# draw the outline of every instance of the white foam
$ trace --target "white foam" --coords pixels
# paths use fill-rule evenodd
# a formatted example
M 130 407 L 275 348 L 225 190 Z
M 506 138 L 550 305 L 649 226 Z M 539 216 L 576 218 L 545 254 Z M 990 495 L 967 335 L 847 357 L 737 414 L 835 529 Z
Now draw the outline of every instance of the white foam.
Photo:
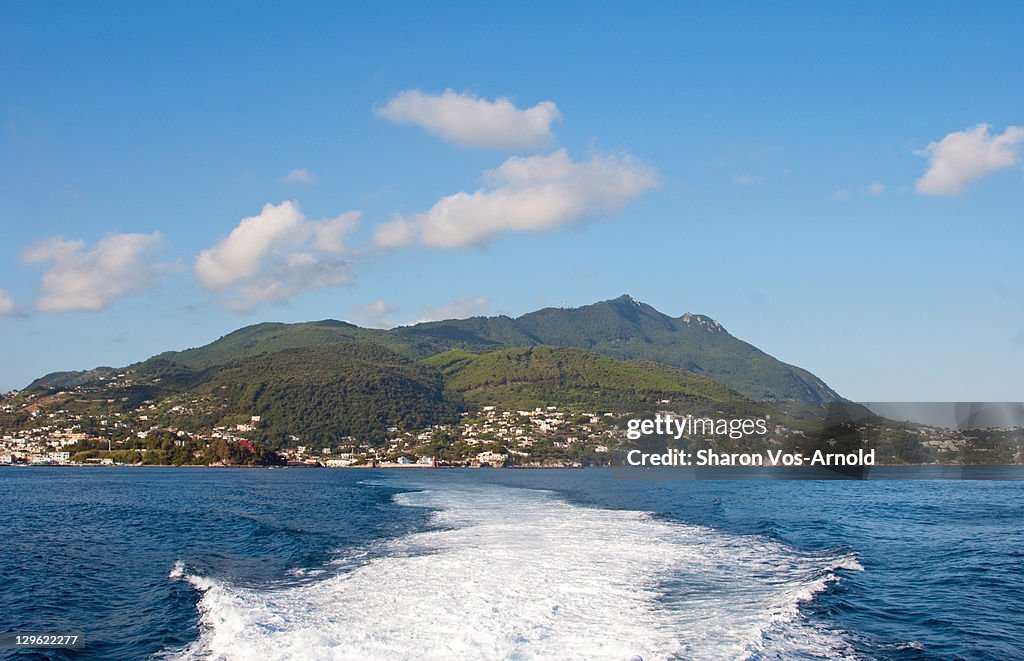
M 645 513 L 577 507 L 547 492 L 484 486 L 397 495 L 399 504 L 435 508 L 436 530 L 411 534 L 387 543 L 385 553 L 340 573 L 303 585 L 255 590 L 204 577 L 184 575 L 202 594 L 199 604 L 202 633 L 198 641 L 175 656 L 186 658 L 249 659 L 600 659 L 743 659 L 772 652 L 787 658 L 803 653 L 825 659 L 854 656 L 840 633 L 805 623 L 799 607 L 836 580 L 836 569 L 861 569 L 854 556 L 802 553 L 768 538 L 728 534 L 708 528 L 656 520 Z M 185 574 L 178 563 L 171 576 Z
M 293 568 L 286 572 L 287 575 L 295 577 L 305 577 L 318 576 L 327 573 L 327 570 L 323 569 L 303 568 Z

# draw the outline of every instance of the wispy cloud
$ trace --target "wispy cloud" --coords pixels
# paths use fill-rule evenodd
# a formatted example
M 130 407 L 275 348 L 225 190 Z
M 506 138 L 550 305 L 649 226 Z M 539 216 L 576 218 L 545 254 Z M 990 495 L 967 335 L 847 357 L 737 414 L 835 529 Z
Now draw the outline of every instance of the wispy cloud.
M 400 218 L 377 227 L 374 236 L 375 245 L 382 248 L 391 248 L 418 242 L 427 246 L 450 249 L 483 244 L 505 232 L 543 232 L 618 211 L 639 195 L 656 186 L 659 178 L 652 168 L 629 156 L 618 157 L 598 155 L 581 162 L 573 162 L 563 149 L 550 154 L 510 158 L 497 168 L 485 173 L 486 186 L 474 192 L 461 192 L 442 198 L 427 211 L 408 218 Z
M 392 305 L 381 299 L 365 305 L 352 308 L 352 320 L 360 326 L 376 328 L 391 328 L 397 326 L 408 326 L 420 323 L 454 319 L 462 319 L 487 313 L 491 307 L 491 299 L 480 297 L 471 297 L 456 300 L 444 305 L 436 307 L 426 306 L 421 308 L 418 317 L 412 320 L 401 322 L 394 321 L 394 317 L 400 310 L 399 306 Z
M 543 101 L 529 108 L 519 108 L 505 97 L 492 101 L 447 89 L 442 94 L 430 95 L 417 90 L 404 90 L 375 110 L 377 115 L 397 123 L 416 125 L 459 145 L 470 147 L 522 149 L 542 147 L 552 142 L 551 124 L 562 118 L 556 104 L 550 101 Z
M 884 184 L 878 181 L 873 181 L 865 187 L 851 190 L 850 188 L 842 188 L 835 191 L 826 196 L 826 201 L 833 203 L 844 203 L 856 197 L 880 197 L 885 194 L 886 188 Z
M 380 248 L 394 248 L 409 245 L 417 239 L 418 233 L 418 227 L 416 223 L 399 218 L 380 224 L 374 229 L 373 238 L 374 244 Z
M 13 299 L 7 291 L 3 289 L 0 289 L 0 316 L 11 315 L 15 314 L 17 311 L 17 307 Z
M 1020 156 L 1020 147 L 1024 142 L 1024 127 L 1008 126 L 1002 134 L 991 136 L 989 124 L 979 124 L 973 127 L 948 134 L 940 141 L 931 143 L 916 154 L 929 159 L 929 169 L 916 183 L 917 193 L 932 195 L 955 195 L 963 192 L 969 183 L 997 171 L 1018 164 Z
M 423 307 L 420 312 L 420 316 L 415 323 L 453 319 L 462 319 L 485 314 L 491 307 L 490 299 L 481 297 L 460 299 L 439 307 Z
M 194 264 L 194 274 L 204 286 L 222 294 L 221 304 L 231 309 L 247 310 L 265 302 L 284 302 L 302 291 L 348 284 L 352 278 L 350 265 L 339 256 L 348 253 L 344 238 L 358 223 L 360 212 L 350 211 L 332 219 L 315 221 L 307 219 L 298 204 L 291 200 L 277 205 L 266 204 L 259 215 L 242 219 L 227 237 L 214 246 L 201 252 Z
M 88 250 L 84 241 L 55 237 L 36 243 L 22 252 L 21 261 L 28 264 L 52 263 L 42 278 L 43 294 L 34 302 L 38 310 L 58 312 L 102 310 L 121 297 L 146 291 L 156 285 L 160 275 L 167 270 L 167 265 L 155 263 L 147 256 L 162 245 L 163 237 L 158 231 L 151 234 L 131 233 L 108 235 Z
M 391 328 L 397 325 L 392 319 L 392 315 L 398 312 L 401 308 L 388 304 L 385 300 L 381 299 L 366 305 L 360 306 L 352 308 L 352 318 L 355 323 L 361 326 L 375 328 Z
M 732 179 L 736 184 L 749 187 L 752 186 L 758 186 L 764 183 L 764 177 L 755 175 L 743 174 L 739 174 L 737 175 L 733 175 Z
M 850 198 L 850 192 L 847 188 L 843 188 L 835 191 L 827 196 L 826 200 L 833 203 L 839 203 L 848 201 Z
M 313 185 L 319 182 L 319 177 L 312 171 L 302 168 L 298 168 L 290 171 L 285 175 L 277 180 L 279 183 L 286 184 Z

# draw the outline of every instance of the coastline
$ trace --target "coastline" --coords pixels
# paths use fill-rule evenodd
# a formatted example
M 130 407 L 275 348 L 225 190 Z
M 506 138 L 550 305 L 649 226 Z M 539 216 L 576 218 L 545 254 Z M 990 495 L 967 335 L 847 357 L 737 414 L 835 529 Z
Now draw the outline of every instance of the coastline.
M 0 468 L 23 469 L 80 469 L 220 469 L 234 471 L 242 470 L 321 469 L 331 471 L 341 468 L 375 470 L 390 470 L 411 468 L 456 471 L 475 471 L 488 468 L 509 472 L 532 471 L 546 472 L 561 470 L 582 471 L 609 471 L 625 479 L 635 480 L 714 479 L 795 479 L 858 480 L 888 478 L 903 479 L 902 472 L 917 473 L 919 479 L 993 479 L 1024 480 L 1024 464 L 895 464 L 866 467 L 861 470 L 845 470 L 822 466 L 760 466 L 643 467 L 623 466 L 507 466 L 503 467 L 403 465 L 399 464 L 328 467 L 320 465 L 290 466 L 208 465 L 148 465 L 144 464 L 106 465 L 84 464 L 1 464 Z M 994 472 L 1000 475 L 986 477 L 983 473 Z

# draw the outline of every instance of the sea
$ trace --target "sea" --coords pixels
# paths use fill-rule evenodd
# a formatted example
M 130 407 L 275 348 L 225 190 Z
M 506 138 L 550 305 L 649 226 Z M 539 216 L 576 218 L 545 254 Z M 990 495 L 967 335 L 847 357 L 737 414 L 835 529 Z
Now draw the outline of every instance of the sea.
M 674 475 L 637 470 L 74 468 L 0 468 L 0 631 L 77 632 L 84 645 L 75 650 L 0 649 L 3 659 L 522 659 L 644 659 L 784 659 L 1004 660 L 1024 658 L 1024 467 L 876 469 L 864 479 L 817 480 L 748 469 Z

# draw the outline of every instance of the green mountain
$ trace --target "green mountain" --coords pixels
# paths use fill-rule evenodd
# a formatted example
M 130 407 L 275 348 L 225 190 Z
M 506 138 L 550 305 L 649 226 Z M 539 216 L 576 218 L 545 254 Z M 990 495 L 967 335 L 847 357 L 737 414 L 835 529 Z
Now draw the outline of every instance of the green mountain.
M 300 443 L 327 447 L 350 435 L 362 442 L 380 442 L 395 429 L 410 431 L 456 422 L 466 410 L 491 405 L 507 412 L 553 405 L 571 412 L 651 414 L 665 408 L 710 417 L 769 417 L 793 429 L 811 432 L 864 419 L 871 414 L 842 399 L 811 373 L 781 362 L 726 332 L 718 323 L 704 316 L 686 314 L 674 319 L 627 296 L 574 309 L 547 308 L 514 319 L 503 316 L 432 322 L 388 330 L 368 329 L 333 320 L 292 324 L 264 323 L 239 329 L 205 346 L 163 353 L 127 367 L 51 374 L 32 383 L 10 415 L 0 416 L 0 427 L 21 428 L 33 425 L 32 410 L 43 405 L 75 418 L 81 431 L 98 436 L 112 431 L 101 427 L 113 419 L 132 420 L 131 426 L 114 427 L 113 435 L 148 439 L 150 430 L 173 452 L 177 429 L 209 439 L 237 431 L 269 448 Z
M 430 322 L 388 330 L 366 329 L 345 322 L 330 320 L 295 324 L 265 323 L 243 328 L 202 347 L 161 354 L 154 358 L 196 371 L 288 349 L 308 349 L 331 343 L 357 342 L 378 345 L 417 361 L 455 348 L 480 354 L 506 348 L 544 345 L 577 348 L 619 360 L 646 360 L 708 377 L 753 400 L 818 404 L 844 401 L 838 394 L 810 372 L 782 362 L 751 345 L 730 335 L 721 325 L 706 316 L 686 314 L 672 318 L 626 295 L 615 299 L 573 309 L 546 308 L 514 319 L 504 316 Z M 70 387 L 95 380 L 99 372 L 107 376 L 117 371 L 102 368 L 87 373 L 65 372 L 52 374 L 36 381 L 28 387 Z
M 74 389 L 61 406 L 67 410 L 94 418 L 115 415 L 150 406 L 150 420 L 194 430 L 249 423 L 252 416 L 260 416 L 260 424 L 247 435 L 270 447 L 284 446 L 293 434 L 312 445 L 328 445 L 345 436 L 355 436 L 365 440 L 382 440 L 391 426 L 413 429 L 457 421 L 462 401 L 445 393 L 442 373 L 374 343 L 355 341 L 327 341 L 320 344 L 247 355 L 241 350 L 239 358 L 216 363 L 210 353 L 166 353 L 122 369 L 81 374 L 80 382 L 70 386 L 70 373 L 60 373 L 48 384 L 24 391 L 28 395 Z M 175 360 L 183 354 L 187 360 Z
M 507 441 L 479 421 L 487 418 L 530 427 L 533 416 L 513 412 L 555 406 L 554 416 L 596 433 L 578 452 L 567 445 L 575 428 L 557 428 L 551 437 L 530 438 L 530 461 L 550 459 L 603 463 L 612 455 L 596 454 L 625 417 L 582 416 L 607 412 L 646 418 L 664 409 L 711 418 L 770 418 L 783 448 L 862 449 L 869 435 L 890 463 L 923 462 L 936 457 L 926 446 L 936 436 L 885 420 L 842 398 L 811 373 L 778 360 L 730 334 L 709 317 L 687 314 L 673 318 L 627 296 L 573 309 L 547 308 L 514 319 L 503 316 L 432 322 L 388 330 L 368 329 L 333 320 L 293 324 L 265 323 L 242 328 L 204 346 L 163 353 L 127 367 L 50 374 L 5 399 L 0 411 L 0 432 L 42 439 L 53 433 L 85 436 L 74 448 L 85 459 L 95 459 L 112 444 L 120 447 L 109 457 L 117 461 L 156 463 L 261 463 L 278 460 L 266 450 L 303 444 L 313 448 L 382 443 L 397 436 L 425 447 L 406 446 L 402 452 L 448 452 L 465 459 L 479 450 L 460 435 L 460 419 L 485 441 L 500 447 Z M 1014 458 L 1020 447 L 1002 442 L 977 447 L 963 442 L 954 455 L 963 459 L 973 447 L 985 457 Z M 742 450 L 742 442 L 719 438 L 720 448 Z M 240 438 L 260 446 L 245 449 Z
M 443 373 L 448 393 L 471 404 L 496 406 L 505 410 L 519 410 L 552 405 L 580 410 L 639 413 L 672 407 L 684 409 L 696 415 L 780 415 L 770 405 L 752 401 L 708 378 L 676 368 L 645 361 L 620 361 L 576 348 L 536 346 L 500 350 L 483 354 L 474 354 L 458 349 L 441 353 L 421 361 L 424 365 L 435 367 Z
M 426 323 L 390 330 L 388 339 L 396 349 L 422 355 L 453 348 L 484 351 L 502 347 L 529 345 L 547 345 L 579 348 L 619 360 L 645 360 L 679 368 L 709 377 L 752 399 L 820 403 L 842 402 L 842 398 L 819 378 L 805 370 L 782 362 L 751 345 L 732 336 L 718 323 L 706 316 L 687 314 L 673 318 L 624 294 L 618 298 L 578 308 L 547 308 L 512 319 L 507 317 L 477 318 Z
M 290 348 L 264 355 L 249 357 L 235 364 L 211 369 L 202 383 L 193 389 L 226 403 L 221 415 L 239 414 L 244 417 L 259 415 L 262 420 L 254 437 L 273 446 L 284 445 L 289 435 L 298 433 L 310 445 L 329 444 L 344 436 L 379 440 L 384 438 L 388 427 L 414 429 L 456 421 L 460 405 L 458 399 L 445 396 L 443 379 L 437 370 L 422 366 L 383 347 L 363 342 L 326 343 L 317 347 Z

